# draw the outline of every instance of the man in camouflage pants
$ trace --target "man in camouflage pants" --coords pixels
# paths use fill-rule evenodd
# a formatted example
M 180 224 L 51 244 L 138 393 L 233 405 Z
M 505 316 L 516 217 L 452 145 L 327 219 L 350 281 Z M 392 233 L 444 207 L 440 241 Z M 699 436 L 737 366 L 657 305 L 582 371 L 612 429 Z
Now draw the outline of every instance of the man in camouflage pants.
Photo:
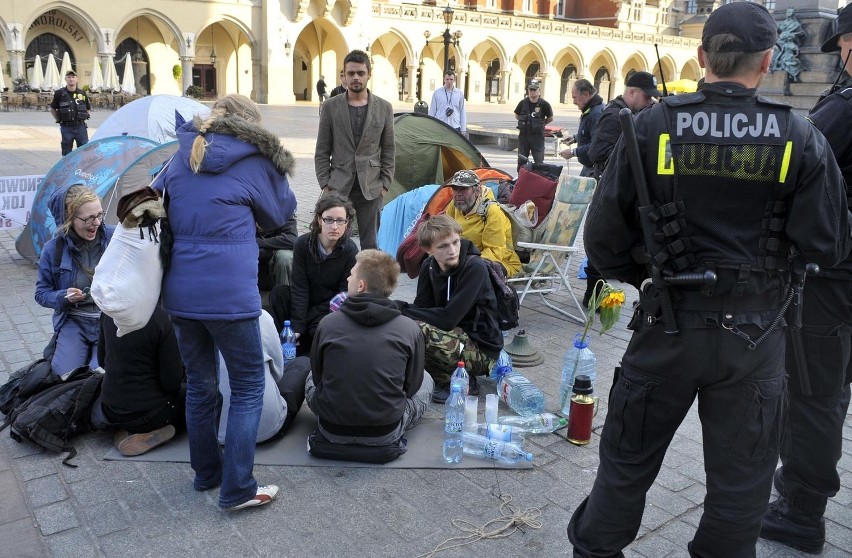
M 418 244 L 429 256 L 421 266 L 415 301 L 411 304 L 396 300 L 398 306 L 404 315 L 418 322 L 426 340 L 425 368 L 436 382 L 432 400 L 441 404 L 448 398 L 450 378 L 460 357 L 470 375 L 470 395 L 478 395 L 476 376 L 487 375 L 496 362 L 503 344 L 503 339 L 497 318 L 497 303 L 486 263 L 481 259 L 479 251 L 471 242 L 460 237 L 461 227 L 456 221 L 443 214 L 424 222 L 417 231 Z M 464 351 L 459 350 L 464 343 Z

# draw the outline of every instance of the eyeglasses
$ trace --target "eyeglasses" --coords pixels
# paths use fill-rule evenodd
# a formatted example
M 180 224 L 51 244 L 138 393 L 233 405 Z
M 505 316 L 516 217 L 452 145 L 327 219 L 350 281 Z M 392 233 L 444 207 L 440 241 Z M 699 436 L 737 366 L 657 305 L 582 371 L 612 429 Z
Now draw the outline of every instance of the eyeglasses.
M 324 224 L 328 225 L 332 225 L 332 224 L 340 226 L 344 226 L 348 224 L 349 220 L 347 219 L 339 218 L 337 219 L 328 217 L 324 217 L 320 219 Z
M 99 213 L 85 218 L 77 216 L 74 218 L 81 220 L 87 225 L 93 224 L 96 220 L 103 223 L 105 212 L 103 211 Z

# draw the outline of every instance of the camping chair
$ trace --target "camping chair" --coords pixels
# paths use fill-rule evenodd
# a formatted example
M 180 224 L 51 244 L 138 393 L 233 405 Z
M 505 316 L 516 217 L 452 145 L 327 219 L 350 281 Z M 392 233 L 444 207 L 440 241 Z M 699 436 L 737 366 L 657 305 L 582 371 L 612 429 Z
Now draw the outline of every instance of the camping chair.
M 533 230 L 533 242 L 519 242 L 517 247 L 527 249 L 532 251 L 529 263 L 525 264 L 520 274 L 507 280 L 518 290 L 521 306 L 527 295 L 537 293 L 546 306 L 567 317 L 584 324 L 587 318 L 586 312 L 571 288 L 569 270 L 572 256 L 579 250 L 574 244 L 589 205 L 596 182 L 592 178 L 569 175 L 567 166 L 560 175 L 553 204 L 545 220 Z M 565 288 L 578 313 L 573 313 L 552 303 L 547 297 Z

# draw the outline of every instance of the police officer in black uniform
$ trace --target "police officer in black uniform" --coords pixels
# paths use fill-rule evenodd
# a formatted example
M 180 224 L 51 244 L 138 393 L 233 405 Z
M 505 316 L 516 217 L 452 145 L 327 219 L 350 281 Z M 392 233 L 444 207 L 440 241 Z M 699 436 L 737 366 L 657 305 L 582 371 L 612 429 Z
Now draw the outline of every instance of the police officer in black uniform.
M 518 170 L 526 162 L 526 158 L 531 155 L 536 164 L 542 164 L 544 160 L 544 140 L 545 126 L 553 120 L 553 111 L 551 105 L 540 96 L 540 83 L 536 81 L 530 81 L 527 87 L 527 97 L 519 102 L 514 112 L 516 118 L 518 122 L 517 127 L 519 131 L 518 138 Z
M 576 557 L 615 557 L 637 536 L 647 493 L 661 467 L 668 445 L 696 398 L 702 427 L 707 491 L 703 515 L 689 548 L 690 556 L 706 558 L 753 557 L 779 450 L 782 412 L 785 392 L 783 305 L 790 296 L 786 257 L 792 244 L 809 261 L 828 268 L 843 260 L 848 252 L 850 218 L 842 176 L 822 135 L 788 107 L 757 96 L 755 91 L 767 72 L 777 37 L 776 23 L 764 7 L 746 1 L 721 6 L 707 18 L 697 58 L 707 74 L 697 93 L 666 98 L 634 117 L 638 149 L 644 171 L 628 162 L 626 136 L 619 141 L 595 194 L 584 231 L 591 259 L 604 275 L 629 282 L 640 289 L 640 304 L 632 337 L 610 391 L 606 421 L 601 434 L 599 471 L 590 494 L 576 509 L 567 529 Z M 637 210 L 637 184 L 633 172 L 647 181 L 652 205 L 645 221 L 653 229 L 643 236 Z M 653 285 L 647 285 L 648 269 L 632 257 L 647 235 Z M 710 278 L 693 286 L 672 286 L 692 274 Z
M 50 105 L 50 111 L 61 128 L 61 147 L 63 156 L 71 152 L 75 141 L 78 148 L 88 142 L 88 137 L 86 121 L 90 117 L 91 105 L 86 93 L 77 87 L 78 77 L 72 69 L 65 74 L 66 87 L 55 91 L 53 99 Z
M 771 503 L 762 523 L 761 536 L 810 553 L 821 553 L 825 542 L 825 523 L 823 517 L 828 500 L 838 492 L 841 483 L 836 467 L 841 456 L 844 420 L 849 406 L 852 373 L 852 258 L 831 269 L 823 269 L 817 277 L 808 278 L 804 290 L 802 335 L 788 338 L 787 367 L 789 375 L 789 415 L 786 422 L 781 452 L 782 467 L 775 473 L 775 485 L 782 497 Z M 852 136 L 849 132 L 849 124 L 852 120 L 852 88 L 842 86 L 818 103 L 808 117 L 824 135 L 841 169 L 847 185 L 852 184 Z M 821 46 L 823 52 L 839 51 L 841 64 L 846 61 L 852 46 L 852 5 L 847 5 L 839 14 L 837 32 Z M 843 68 L 845 82 L 849 80 L 852 63 Z M 805 357 L 796 361 L 796 350 Z

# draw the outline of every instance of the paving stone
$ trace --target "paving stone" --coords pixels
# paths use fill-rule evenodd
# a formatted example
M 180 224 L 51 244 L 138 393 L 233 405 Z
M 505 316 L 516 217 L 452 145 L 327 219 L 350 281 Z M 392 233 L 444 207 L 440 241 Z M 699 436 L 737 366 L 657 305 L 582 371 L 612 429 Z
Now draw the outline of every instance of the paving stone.
M 98 550 L 98 546 L 95 541 L 84 528 L 76 528 L 46 537 L 45 540 L 51 558 L 84 558 L 101 556 Z
M 10 469 L 0 472 L 0 501 L 0 524 L 10 523 L 22 519 L 30 517 L 30 513 L 25 499 L 13 470 Z
M 61 532 L 79 526 L 80 524 L 75 510 L 68 500 L 35 509 L 33 512 L 42 535 L 46 536 Z
M 2 547 L 0 555 L 18 558 L 42 558 L 47 554 L 47 550 L 40 538 L 32 518 L 27 512 L 27 517 L 18 520 L 0 523 L 0 543 Z M 7 492 L 1 490 L 3 498 L 7 498 Z M 2 514 L 2 508 L 0 508 L 0 514 Z
M 64 500 L 68 497 L 65 487 L 57 474 L 47 476 L 38 478 L 30 481 L 25 484 L 31 507 L 36 508 Z
M 127 529 L 130 527 L 127 513 L 117 501 L 114 500 L 86 508 L 85 507 L 84 513 L 86 520 L 85 524 L 94 536 L 100 536 Z

